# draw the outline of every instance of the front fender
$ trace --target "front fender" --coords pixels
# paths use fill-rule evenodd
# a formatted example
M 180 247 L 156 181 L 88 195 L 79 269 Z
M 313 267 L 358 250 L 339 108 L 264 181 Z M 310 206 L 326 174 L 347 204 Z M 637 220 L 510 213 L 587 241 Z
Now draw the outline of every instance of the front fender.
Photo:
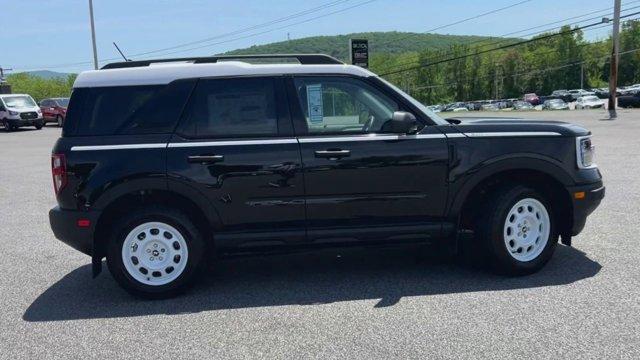
M 448 217 L 456 217 L 460 212 L 465 201 L 476 186 L 488 178 L 497 174 L 520 170 L 533 170 L 550 176 L 565 186 L 570 186 L 575 184 L 575 180 L 568 171 L 562 167 L 562 163 L 553 158 L 542 155 L 529 153 L 514 153 L 495 157 L 487 160 L 456 175 L 450 184 L 451 188 L 450 194 L 454 194 L 447 211 Z

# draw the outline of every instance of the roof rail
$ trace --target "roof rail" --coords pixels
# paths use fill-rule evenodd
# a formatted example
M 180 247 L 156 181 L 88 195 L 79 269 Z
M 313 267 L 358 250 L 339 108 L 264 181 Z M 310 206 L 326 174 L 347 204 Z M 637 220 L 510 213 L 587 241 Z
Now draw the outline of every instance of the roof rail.
M 345 64 L 337 59 L 328 55 L 322 54 L 260 54 L 258 55 L 226 55 L 206 57 L 177 58 L 161 59 L 133 61 L 110 63 L 100 69 L 107 69 L 124 68 L 148 66 L 154 63 L 181 62 L 200 63 L 217 63 L 218 61 L 231 60 L 256 59 L 297 59 L 301 65 L 316 65 Z

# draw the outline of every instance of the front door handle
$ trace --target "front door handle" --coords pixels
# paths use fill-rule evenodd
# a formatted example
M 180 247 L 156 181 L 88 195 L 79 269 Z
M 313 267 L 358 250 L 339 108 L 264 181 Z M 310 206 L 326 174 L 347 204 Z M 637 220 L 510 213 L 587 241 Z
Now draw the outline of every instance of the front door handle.
M 188 162 L 191 163 L 210 164 L 224 161 L 224 156 L 222 155 L 195 155 L 191 156 L 188 156 Z
M 350 155 L 350 150 L 333 149 L 331 150 L 327 150 L 315 151 L 315 157 L 319 158 L 338 159 L 351 156 Z

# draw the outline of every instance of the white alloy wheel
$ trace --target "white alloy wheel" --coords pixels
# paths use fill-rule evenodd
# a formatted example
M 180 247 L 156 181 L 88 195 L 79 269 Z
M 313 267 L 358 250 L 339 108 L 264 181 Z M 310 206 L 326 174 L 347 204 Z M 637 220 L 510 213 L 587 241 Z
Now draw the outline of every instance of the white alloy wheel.
M 128 233 L 123 243 L 122 250 L 122 261 L 129 275 L 139 282 L 146 285 L 157 286 L 168 284 L 176 279 L 184 272 L 188 259 L 188 249 L 185 239 L 179 231 L 166 223 L 158 222 L 147 222 L 136 227 Z
M 505 221 L 503 235 L 506 248 L 509 254 L 515 259 L 522 262 L 526 262 L 536 259 L 543 251 L 548 243 L 551 229 L 551 223 L 549 214 L 544 205 L 539 201 L 533 198 L 526 198 L 517 202 L 508 213 Z

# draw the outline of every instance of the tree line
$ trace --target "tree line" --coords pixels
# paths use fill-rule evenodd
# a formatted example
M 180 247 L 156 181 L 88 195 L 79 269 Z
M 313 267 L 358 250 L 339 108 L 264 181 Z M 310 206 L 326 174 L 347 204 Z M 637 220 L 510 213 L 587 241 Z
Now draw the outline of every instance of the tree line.
M 426 49 L 422 51 L 397 55 L 383 54 L 372 54 L 371 70 L 380 74 L 391 73 L 383 77 L 396 84 L 424 103 L 431 104 L 488 99 L 519 98 L 525 93 L 535 92 L 540 95 L 548 95 L 554 90 L 567 89 L 608 87 L 611 46 L 611 37 L 601 41 L 587 42 L 582 31 L 565 26 L 555 33 L 539 34 L 533 41 L 506 49 L 482 53 L 486 50 L 502 46 L 494 41 L 475 44 L 454 44 L 447 51 Z M 620 40 L 619 85 L 640 84 L 640 21 L 634 20 L 623 23 Z M 399 70 L 410 69 L 406 71 L 395 72 Z

